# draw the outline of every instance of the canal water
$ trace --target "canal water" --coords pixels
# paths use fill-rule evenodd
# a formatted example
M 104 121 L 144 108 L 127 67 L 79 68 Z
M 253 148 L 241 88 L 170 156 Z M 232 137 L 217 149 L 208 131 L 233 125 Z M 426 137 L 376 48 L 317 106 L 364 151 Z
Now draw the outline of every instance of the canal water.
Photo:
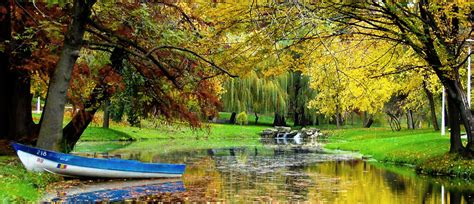
M 148 162 L 187 163 L 186 173 L 179 179 L 153 180 L 121 180 L 101 181 L 82 183 L 70 188 L 54 190 L 44 197 L 44 201 L 103 202 L 133 203 L 137 201 L 194 202 L 252 203 L 259 202 L 293 203 L 444 203 L 474 203 L 474 184 L 464 180 L 449 180 L 417 175 L 412 168 L 395 166 L 365 160 L 358 154 L 346 152 L 324 150 L 318 141 L 311 142 L 288 140 L 255 141 L 161 140 L 150 140 L 133 143 L 80 143 L 76 149 L 76 154 L 91 157 L 118 157 L 124 159 L 132 159 Z

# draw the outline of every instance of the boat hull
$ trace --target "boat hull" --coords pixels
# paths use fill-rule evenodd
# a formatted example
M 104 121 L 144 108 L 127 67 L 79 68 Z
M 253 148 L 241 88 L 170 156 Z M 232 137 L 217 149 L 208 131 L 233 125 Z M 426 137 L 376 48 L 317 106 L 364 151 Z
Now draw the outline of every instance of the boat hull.
M 185 165 L 181 164 L 163 164 L 159 163 L 151 164 L 130 160 L 108 159 L 87 158 L 44 150 L 19 144 L 14 144 L 17 154 L 24 165 L 29 171 L 44 172 L 48 172 L 64 176 L 75 177 L 89 177 L 112 178 L 165 178 L 180 177 L 184 173 Z

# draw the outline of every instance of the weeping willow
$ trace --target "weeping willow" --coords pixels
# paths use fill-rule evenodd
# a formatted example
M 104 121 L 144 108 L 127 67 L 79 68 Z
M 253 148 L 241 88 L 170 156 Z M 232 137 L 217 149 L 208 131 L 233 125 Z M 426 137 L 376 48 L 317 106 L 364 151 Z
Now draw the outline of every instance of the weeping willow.
M 259 77 L 256 72 L 253 71 L 244 77 L 234 79 L 230 79 L 225 82 L 223 86 L 226 91 L 221 97 L 224 104 L 224 110 L 230 112 L 240 112 L 244 111 L 260 113 L 264 114 L 269 113 L 287 114 L 288 102 L 289 98 L 287 93 L 289 76 L 287 74 L 268 78 Z
M 290 98 L 288 110 L 290 114 L 288 115 L 293 117 L 295 123 L 301 123 L 303 121 L 309 122 L 311 121 L 315 121 L 317 116 L 318 110 L 314 108 L 309 109 L 308 105 L 309 101 L 313 100 L 317 95 L 317 91 L 310 88 L 309 83 L 310 85 L 310 77 L 302 74 L 303 73 L 299 71 L 295 71 L 288 74 L 288 79 L 287 83 L 288 91 L 287 89 L 288 97 Z M 297 122 L 295 115 L 298 115 L 299 121 Z
M 240 112 L 244 111 L 264 114 L 277 113 L 281 115 L 289 116 L 293 119 L 300 118 L 297 120 L 315 121 L 317 116 L 317 110 L 308 108 L 308 102 L 316 97 L 317 92 L 309 87 L 310 78 L 300 72 L 292 72 L 272 77 L 260 77 L 256 72 L 252 71 L 243 77 L 234 79 L 228 79 L 223 85 L 226 92 L 221 96 L 224 106 L 224 111 L 233 112 Z

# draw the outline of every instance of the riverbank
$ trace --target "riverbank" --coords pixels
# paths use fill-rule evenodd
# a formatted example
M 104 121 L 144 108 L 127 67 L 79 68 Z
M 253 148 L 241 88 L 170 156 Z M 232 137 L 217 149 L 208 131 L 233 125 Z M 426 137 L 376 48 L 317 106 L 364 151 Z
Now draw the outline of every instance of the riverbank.
M 0 156 L 0 203 L 11 203 L 9 202 L 28 203 L 35 202 L 41 197 L 44 190 L 48 184 L 62 180 L 62 178 L 58 176 L 52 174 L 46 173 L 37 173 L 27 172 L 19 160 L 16 156 Z
M 403 130 L 399 132 L 394 132 L 386 128 L 376 128 L 364 129 L 351 128 L 353 129 L 329 130 L 324 131 L 329 134 L 327 148 L 356 151 L 380 161 L 390 163 L 404 164 L 414 166 L 420 173 L 435 175 L 454 176 L 465 178 L 474 177 L 474 161 L 461 159 L 453 155 L 447 154 L 449 147 L 449 138 L 440 136 L 438 132 L 430 130 Z M 170 152 L 187 151 L 194 149 L 210 149 L 224 147 L 255 145 L 259 144 L 259 133 L 267 127 L 261 126 L 247 126 L 216 124 L 210 124 L 210 129 L 193 130 L 185 127 L 179 128 L 171 127 L 149 128 L 142 128 L 114 125 L 109 129 L 91 126 L 86 131 L 80 141 L 102 141 L 104 145 L 103 149 L 109 148 L 114 149 L 121 148 L 129 152 L 140 151 L 140 156 L 149 160 L 154 156 Z M 43 192 L 47 185 L 61 180 L 63 178 L 49 174 L 30 173 L 26 171 L 16 156 L 0 156 L 0 202 L 7 201 L 29 202 L 36 201 Z M 131 144 L 126 143 L 119 147 L 107 147 L 108 143 L 122 140 L 128 141 L 132 140 L 143 141 Z M 164 148 L 153 149 L 143 151 L 151 146 Z M 122 145 L 118 142 L 112 145 Z M 81 148 L 88 149 L 86 145 Z M 142 145 L 147 142 L 147 146 Z
M 393 132 L 387 128 L 373 128 L 367 129 L 362 128 L 358 129 L 351 129 L 333 130 L 326 132 L 330 135 L 329 142 L 325 147 L 329 149 L 336 149 L 353 151 L 357 151 L 378 161 L 414 166 L 418 172 L 424 174 L 457 177 L 474 179 L 474 161 L 462 158 L 456 155 L 449 154 L 449 137 L 445 136 L 441 136 L 439 132 L 425 129 L 419 130 L 404 130 L 397 132 Z

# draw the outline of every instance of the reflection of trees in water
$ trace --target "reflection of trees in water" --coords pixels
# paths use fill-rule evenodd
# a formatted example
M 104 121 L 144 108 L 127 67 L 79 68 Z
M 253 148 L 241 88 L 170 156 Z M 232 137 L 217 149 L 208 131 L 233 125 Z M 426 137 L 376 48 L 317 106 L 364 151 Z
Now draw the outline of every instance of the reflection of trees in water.
M 258 148 L 228 148 L 230 149 L 207 150 L 209 156 L 215 161 L 216 167 L 221 176 L 222 186 L 225 192 L 223 192 L 225 199 L 230 201 L 242 198 L 246 201 L 265 201 L 265 199 L 270 199 L 300 201 L 307 200 L 308 192 L 308 187 L 312 185 L 313 181 L 304 171 L 306 165 L 295 166 L 289 163 L 281 162 L 285 165 L 275 165 L 274 162 L 289 161 L 300 162 L 298 157 L 291 151 L 274 151 L 273 157 L 258 156 Z M 215 156 L 224 152 L 228 152 L 228 156 Z
M 305 154 L 305 149 L 301 147 L 282 146 L 269 148 L 257 146 L 233 148 L 209 149 L 175 152 L 159 155 L 153 155 L 148 151 L 128 153 L 129 159 L 149 159 L 161 161 L 165 156 L 167 160 L 185 161 L 189 164 L 184 177 L 193 178 L 187 181 L 186 186 L 194 197 L 210 196 L 219 201 L 223 199 L 229 202 L 259 202 L 280 201 L 311 201 L 324 199 L 330 203 L 347 199 L 348 203 L 383 201 L 388 199 L 392 202 L 409 203 L 441 203 L 441 186 L 432 182 L 413 176 L 400 175 L 370 164 L 360 160 L 334 161 L 337 156 L 325 157 L 329 154 Z M 472 190 L 451 187 L 446 187 L 445 203 L 474 203 Z M 321 163 L 314 162 L 325 161 Z
M 427 203 L 429 198 L 430 198 L 430 195 L 433 194 L 433 190 L 434 186 L 430 183 L 428 183 L 425 187 L 423 191 L 423 193 L 422 200 L 423 204 Z
M 445 187 L 445 192 L 444 199 L 445 199 L 443 203 L 450 204 L 460 204 L 464 203 L 469 204 L 474 204 L 474 190 L 472 189 L 463 189 L 456 187 L 450 186 L 452 187 Z M 441 188 L 442 187 L 438 186 L 434 188 L 431 189 L 437 189 L 439 192 Z
M 295 173 L 290 173 L 286 175 L 285 185 L 285 190 L 289 191 L 291 196 L 292 200 L 299 200 L 297 201 L 307 200 L 308 195 L 309 191 L 309 187 L 313 186 L 314 182 L 304 171 L 306 167 L 304 166 L 298 166 L 294 167 L 289 167 L 289 171 Z
M 468 203 L 474 204 L 472 203 L 474 203 L 474 192 L 472 191 L 467 191 L 469 192 L 464 192 L 463 195 L 467 202 Z
M 391 190 L 395 192 L 405 192 L 406 190 L 406 185 L 403 177 L 402 177 L 395 173 L 388 171 L 384 171 L 382 174 L 383 178 L 384 178 L 386 183 Z

